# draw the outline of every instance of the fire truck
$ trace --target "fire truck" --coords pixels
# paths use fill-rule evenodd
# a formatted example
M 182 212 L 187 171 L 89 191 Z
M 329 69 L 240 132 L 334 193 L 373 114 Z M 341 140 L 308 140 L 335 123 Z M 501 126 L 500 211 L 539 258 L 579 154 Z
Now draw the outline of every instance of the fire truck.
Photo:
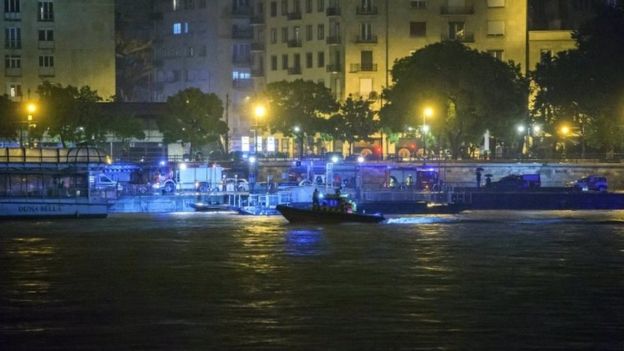
M 222 184 L 223 167 L 214 164 L 210 165 L 205 163 L 185 163 L 170 164 L 166 167 L 161 167 L 156 175 L 152 184 L 152 188 L 165 194 L 170 194 L 176 191 L 181 192 L 207 192 L 218 191 Z

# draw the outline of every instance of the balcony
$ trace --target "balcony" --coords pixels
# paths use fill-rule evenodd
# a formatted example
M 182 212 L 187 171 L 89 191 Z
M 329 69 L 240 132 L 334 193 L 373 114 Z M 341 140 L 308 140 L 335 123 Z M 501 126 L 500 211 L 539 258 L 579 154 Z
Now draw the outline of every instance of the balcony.
M 342 72 L 342 66 L 338 64 L 331 64 L 326 66 L 326 71 L 329 73 L 338 73 Z
M 292 20 L 300 20 L 302 19 L 302 15 L 300 11 L 297 11 L 293 12 L 289 12 L 287 15 L 287 20 L 291 21 Z
M 341 10 L 339 7 L 335 6 L 331 6 L 326 9 L 326 16 L 331 17 L 340 16 L 341 14 Z
M 299 39 L 290 39 L 292 40 L 288 40 L 287 45 L 290 48 L 298 48 L 302 47 L 302 41 Z
M 252 42 L 250 48 L 251 51 L 254 52 L 261 52 L 265 50 L 265 44 L 260 42 Z
M 54 67 L 39 67 L 39 76 L 42 77 L 54 77 L 55 75 L 55 71 Z
M 260 25 L 264 25 L 265 23 L 264 15 L 262 14 L 260 15 L 258 15 L 251 17 L 250 22 L 251 25 L 255 25 L 256 26 Z
M 234 26 L 232 30 L 232 39 L 252 39 L 253 37 L 253 30 L 250 28 L 246 28 L 238 27 Z
M 232 82 L 232 87 L 237 90 L 241 90 L 245 91 L 253 89 L 253 80 L 249 79 L 234 79 Z
M 376 44 L 378 41 L 377 36 L 375 35 L 360 36 L 362 35 L 356 37 L 355 42 L 359 44 Z
M 22 76 L 22 69 L 20 68 L 5 68 L 5 76 L 8 77 L 18 77 Z
M 232 57 L 232 62 L 234 65 L 241 66 L 249 66 L 251 63 L 251 56 L 247 55 L 236 55 Z
M 303 72 L 302 71 L 300 66 L 294 66 L 296 67 L 292 67 L 288 68 L 288 75 L 299 75 Z
M 425 0 L 411 0 L 410 4 L 411 8 L 416 9 L 420 9 L 422 10 L 427 9 L 427 1 Z
M 326 38 L 326 44 L 331 45 L 337 45 L 341 44 L 341 37 L 338 35 L 331 35 Z
M 350 67 L 350 73 L 367 72 L 377 72 L 377 64 L 372 63 L 369 63 L 365 64 L 351 64 Z
M 467 6 L 441 6 L 441 12 L 439 12 L 443 15 L 470 15 L 474 14 L 474 6 L 470 5 L 465 5 Z
M 20 21 L 21 19 L 21 12 L 5 12 L 4 17 L 5 20 L 8 21 Z
M 356 8 L 356 15 L 362 15 L 366 16 L 373 15 L 378 15 L 378 10 L 376 6 L 369 6 L 365 7 L 359 6 L 357 7 Z
M 456 41 L 464 43 L 472 43 L 475 41 L 474 38 L 474 34 L 472 33 L 456 33 L 450 34 L 452 33 L 445 33 L 444 35 L 443 33 L 441 38 L 443 41 L 446 40 Z
M 38 48 L 41 49 L 54 49 L 55 45 L 55 42 L 53 41 L 38 41 Z
M 5 49 L 13 50 L 17 50 L 22 48 L 21 41 L 22 40 L 8 40 L 10 41 L 5 41 Z
M 251 7 L 247 6 L 238 6 L 232 8 L 231 15 L 234 17 L 247 17 L 251 16 L 252 10 L 251 12 Z
M 255 78 L 265 77 L 263 76 L 265 76 L 263 68 L 252 68 L 251 72 L 251 76 Z

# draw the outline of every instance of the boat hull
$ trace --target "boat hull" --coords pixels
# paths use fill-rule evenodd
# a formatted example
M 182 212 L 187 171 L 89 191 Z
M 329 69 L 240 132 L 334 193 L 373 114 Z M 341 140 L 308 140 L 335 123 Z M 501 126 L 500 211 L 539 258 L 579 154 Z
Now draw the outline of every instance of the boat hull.
M 11 198 L 9 199 L 0 199 L 0 219 L 17 218 L 104 218 L 108 216 L 108 209 L 110 205 L 108 202 L 95 202 L 84 199 L 43 199 L 21 198 Z
M 276 208 L 289 222 L 294 223 L 372 223 L 378 223 L 383 221 L 386 219 L 381 215 L 371 215 L 352 213 L 347 213 L 324 211 L 317 211 L 309 209 L 290 207 L 291 206 L 278 205 Z

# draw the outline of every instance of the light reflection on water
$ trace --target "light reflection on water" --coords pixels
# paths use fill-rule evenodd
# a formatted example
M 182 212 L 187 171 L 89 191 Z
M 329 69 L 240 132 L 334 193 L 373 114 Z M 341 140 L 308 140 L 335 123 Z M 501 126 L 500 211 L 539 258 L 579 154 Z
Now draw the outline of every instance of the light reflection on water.
M 5 222 L 0 237 L 0 349 L 37 349 L 94 348 L 185 349 L 520 349 L 532 348 L 587 349 L 624 349 L 624 215 L 620 212 L 560 212 L 472 212 L 456 215 L 392 217 L 388 224 L 372 225 L 294 226 L 277 217 L 248 217 L 204 214 L 118 215 L 105 220 Z

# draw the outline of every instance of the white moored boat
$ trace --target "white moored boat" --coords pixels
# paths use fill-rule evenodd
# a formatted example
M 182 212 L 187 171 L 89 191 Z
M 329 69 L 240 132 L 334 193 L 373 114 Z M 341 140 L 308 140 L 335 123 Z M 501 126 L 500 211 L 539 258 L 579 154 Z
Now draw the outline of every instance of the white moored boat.
M 110 206 L 116 198 L 117 185 L 102 181 L 108 178 L 102 173 L 108 162 L 107 156 L 97 149 L 84 147 L 72 149 L 50 149 L 4 148 L 0 149 L 0 218 L 39 218 L 62 217 L 106 217 Z

